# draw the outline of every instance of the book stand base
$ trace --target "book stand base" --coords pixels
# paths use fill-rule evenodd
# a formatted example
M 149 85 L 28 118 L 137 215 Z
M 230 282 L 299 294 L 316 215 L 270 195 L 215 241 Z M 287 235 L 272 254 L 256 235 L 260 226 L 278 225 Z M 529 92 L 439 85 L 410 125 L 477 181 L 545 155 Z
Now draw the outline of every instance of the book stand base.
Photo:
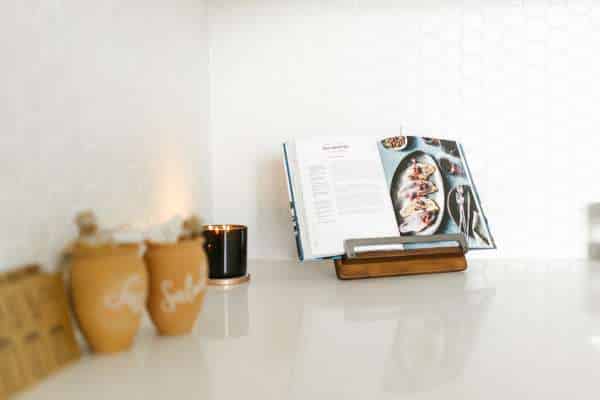
M 347 280 L 408 275 L 463 271 L 468 267 L 465 255 L 467 251 L 466 241 L 462 235 L 436 235 L 429 237 L 389 238 L 375 239 L 360 239 L 345 241 L 346 255 L 334 262 L 338 279 Z M 412 248 L 416 245 L 427 243 L 439 243 L 445 241 L 444 247 Z M 400 244 L 406 248 L 400 250 L 388 250 Z M 389 249 L 370 251 L 369 248 L 385 248 Z M 356 251 L 362 248 L 367 250 L 362 252 Z

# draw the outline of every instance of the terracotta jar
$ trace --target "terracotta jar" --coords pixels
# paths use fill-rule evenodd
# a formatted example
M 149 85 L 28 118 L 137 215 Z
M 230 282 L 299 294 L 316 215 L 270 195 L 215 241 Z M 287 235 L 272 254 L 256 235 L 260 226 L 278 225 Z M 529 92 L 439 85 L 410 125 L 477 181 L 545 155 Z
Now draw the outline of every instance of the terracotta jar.
M 148 243 L 145 259 L 149 274 L 150 288 L 148 303 L 148 309 L 152 320 L 161 335 L 177 336 L 191 333 L 203 305 L 207 284 L 208 275 L 207 268 L 207 259 L 204 249 L 204 238 L 196 238 L 181 241 L 171 244 L 164 244 Z
M 73 260 L 71 270 L 71 286 L 75 313 L 81 330 L 93 351 L 99 353 L 110 353 L 123 351 L 130 348 L 139 329 L 148 291 L 148 283 L 147 272 L 140 254 L 139 245 L 98 246 L 96 247 L 76 247 L 73 252 Z

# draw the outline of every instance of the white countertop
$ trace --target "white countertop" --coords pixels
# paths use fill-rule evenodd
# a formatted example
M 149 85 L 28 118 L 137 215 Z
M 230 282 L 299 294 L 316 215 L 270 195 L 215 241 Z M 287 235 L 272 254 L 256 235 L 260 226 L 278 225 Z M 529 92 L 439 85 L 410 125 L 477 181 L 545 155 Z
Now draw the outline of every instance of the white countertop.
M 492 261 L 472 260 L 468 272 L 355 281 L 337 281 L 331 263 L 301 264 L 282 261 L 252 262 L 249 268 L 254 278 L 249 285 L 228 290 L 211 289 L 195 334 L 184 338 L 159 338 L 150 327 L 143 330 L 133 351 L 115 356 L 86 357 L 18 398 L 25 399 L 248 399 L 562 399 L 595 399 L 600 393 L 600 264 L 581 261 Z

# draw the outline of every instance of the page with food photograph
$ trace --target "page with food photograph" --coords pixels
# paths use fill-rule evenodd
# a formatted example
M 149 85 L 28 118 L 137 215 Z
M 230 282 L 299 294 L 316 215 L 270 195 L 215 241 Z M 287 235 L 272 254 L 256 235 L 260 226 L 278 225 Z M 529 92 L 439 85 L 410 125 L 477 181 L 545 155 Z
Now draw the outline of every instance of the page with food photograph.
M 381 140 L 378 145 L 398 227 L 401 236 L 464 233 L 470 249 L 491 249 L 496 247 L 491 233 L 467 164 L 462 147 L 456 141 L 414 136 L 395 136 Z

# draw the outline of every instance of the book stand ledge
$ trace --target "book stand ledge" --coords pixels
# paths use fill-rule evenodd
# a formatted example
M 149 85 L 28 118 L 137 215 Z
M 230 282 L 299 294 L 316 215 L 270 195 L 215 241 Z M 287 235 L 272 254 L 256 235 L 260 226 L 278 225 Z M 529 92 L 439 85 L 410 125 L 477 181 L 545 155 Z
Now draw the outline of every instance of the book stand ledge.
M 408 275 L 463 271 L 468 267 L 465 255 L 469 249 L 463 234 L 446 235 L 419 236 L 369 239 L 356 239 L 346 240 L 344 244 L 345 254 L 342 258 L 335 260 L 336 273 L 339 279 L 345 280 Z

